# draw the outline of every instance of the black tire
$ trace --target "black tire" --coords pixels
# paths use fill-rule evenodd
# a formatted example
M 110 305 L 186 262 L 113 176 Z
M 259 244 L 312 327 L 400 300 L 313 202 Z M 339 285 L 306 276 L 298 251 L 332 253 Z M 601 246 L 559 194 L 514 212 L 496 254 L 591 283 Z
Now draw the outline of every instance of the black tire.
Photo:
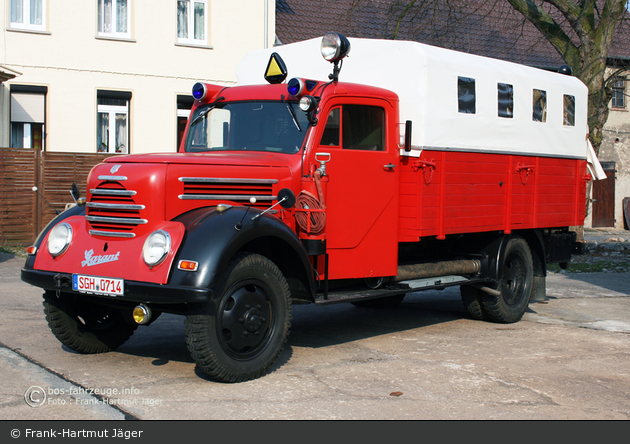
M 215 380 L 223 382 L 238 382 L 258 378 L 267 372 L 280 353 L 289 334 L 291 315 L 290 290 L 286 280 L 277 266 L 267 258 L 258 254 L 244 253 L 237 256 L 231 261 L 221 280 L 215 288 L 217 299 L 215 300 L 216 314 L 197 314 L 187 316 L 185 323 L 187 348 L 198 367 Z
M 482 302 L 485 292 L 469 285 L 462 285 L 460 288 L 460 293 L 464 307 L 472 319 L 477 320 L 488 320 L 489 318 L 483 306 Z
M 47 322 L 52 332 L 60 342 L 75 351 L 85 354 L 91 354 L 107 352 L 117 348 L 127 341 L 136 330 L 137 326 L 125 320 L 122 310 L 97 304 L 85 298 L 62 294 L 58 297 L 53 291 L 45 291 L 43 305 Z
M 406 295 L 404 294 L 398 295 L 366 300 L 352 302 L 353 305 L 363 308 L 384 309 L 394 308 L 400 305 Z
M 499 296 L 493 296 L 485 293 L 482 298 L 482 305 L 490 320 L 499 323 L 513 323 L 520 320 L 528 307 L 533 287 L 533 262 L 531 252 L 525 240 L 521 238 L 513 238 L 508 241 L 505 252 L 505 257 L 497 290 L 501 291 Z

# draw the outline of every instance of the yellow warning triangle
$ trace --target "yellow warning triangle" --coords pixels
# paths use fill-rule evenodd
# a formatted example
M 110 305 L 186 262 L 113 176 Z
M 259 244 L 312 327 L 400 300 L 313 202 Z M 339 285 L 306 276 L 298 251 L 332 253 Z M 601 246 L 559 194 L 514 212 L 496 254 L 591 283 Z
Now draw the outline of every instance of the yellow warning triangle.
M 272 84 L 282 83 L 288 75 L 287 70 L 283 60 L 282 59 L 279 54 L 275 52 L 271 54 L 264 76 L 266 81 Z
M 269 64 L 268 70 L 267 71 L 266 76 L 274 76 L 281 75 L 283 74 L 281 69 L 278 64 L 277 60 L 274 58 L 272 58 Z

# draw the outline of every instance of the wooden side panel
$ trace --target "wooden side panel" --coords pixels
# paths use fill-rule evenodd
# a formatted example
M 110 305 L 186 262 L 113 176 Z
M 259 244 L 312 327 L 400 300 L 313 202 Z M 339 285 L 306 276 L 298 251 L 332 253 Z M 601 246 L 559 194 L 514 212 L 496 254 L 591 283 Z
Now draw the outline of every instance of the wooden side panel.
M 451 234 L 497 231 L 509 232 L 520 229 L 573 226 L 583 224 L 585 211 L 584 207 L 586 162 L 582 160 L 474 153 L 424 151 L 419 159 L 404 159 L 401 172 L 400 242 L 412 242 L 423 236 L 435 236 L 439 239 Z

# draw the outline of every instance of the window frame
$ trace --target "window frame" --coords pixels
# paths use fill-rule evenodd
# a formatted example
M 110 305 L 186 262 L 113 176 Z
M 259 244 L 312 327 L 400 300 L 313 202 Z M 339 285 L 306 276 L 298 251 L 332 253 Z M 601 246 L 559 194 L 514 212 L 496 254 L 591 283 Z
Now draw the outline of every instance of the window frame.
M 96 116 L 96 153 L 121 154 L 130 154 L 131 130 L 131 124 L 130 120 L 131 112 L 131 92 L 104 90 L 97 90 Z M 126 117 L 126 140 L 127 144 L 124 151 L 120 152 L 116 151 L 116 114 L 124 114 Z M 107 151 L 103 151 L 99 150 L 99 113 L 108 114 L 108 132 L 109 130 Z M 99 104 L 99 99 L 117 99 L 126 101 L 126 105 Z
M 477 96 L 476 91 L 476 79 L 471 77 L 459 76 L 458 75 L 457 80 L 458 114 L 476 114 L 476 100 Z M 465 99 L 468 94 L 471 94 L 472 99 L 467 103 Z
M 183 45 L 200 46 L 209 46 L 209 0 L 177 0 L 176 5 L 176 32 L 177 44 Z M 195 20 L 194 7 L 196 3 L 203 4 L 204 6 L 204 29 L 203 27 L 204 36 L 201 40 L 194 37 L 195 27 Z M 180 37 L 180 32 L 179 25 L 180 21 L 179 4 L 181 3 L 186 3 L 187 18 L 186 22 L 188 37 Z M 192 30 L 192 38 L 190 36 Z
M 47 32 L 47 0 L 41 0 L 41 24 L 31 24 L 30 21 L 30 0 L 8 0 L 8 15 L 9 29 L 14 30 L 19 30 L 39 32 Z M 22 22 L 12 21 L 12 15 L 14 4 L 18 3 L 21 5 L 22 16 L 21 17 Z M 25 23 L 27 17 L 29 22 L 29 23 Z
M 611 108 L 615 110 L 627 110 L 626 91 L 626 80 L 618 78 L 613 81 L 612 86 Z M 618 102 L 620 98 L 621 102 L 621 107 Z
M 104 20 L 105 16 L 104 9 L 106 0 L 96 0 L 97 10 L 96 16 L 97 24 L 97 36 L 101 37 L 125 39 L 131 39 L 131 4 L 132 0 L 126 0 L 126 32 L 121 32 L 114 30 L 118 21 L 118 3 L 123 0 L 111 0 L 112 4 L 112 19 L 111 19 L 113 31 L 107 32 L 103 30 L 105 26 Z
M 45 151 L 46 127 L 46 104 L 48 91 L 48 87 L 44 86 L 20 85 L 15 84 L 10 86 L 9 97 L 10 108 L 9 113 L 9 146 L 13 148 L 33 149 L 36 148 Z M 40 113 L 36 112 L 34 118 L 32 114 L 26 113 L 29 117 L 24 120 L 14 120 L 14 102 L 13 95 L 20 96 L 28 95 L 31 96 L 41 96 L 41 118 L 36 118 Z M 22 140 L 18 147 L 14 141 L 14 128 L 21 127 Z M 37 147 L 33 146 L 35 140 L 34 135 L 39 133 L 41 146 Z M 20 102 L 16 97 L 15 102 Z
M 328 110 L 325 124 L 319 139 L 318 145 L 322 147 L 363 152 L 387 152 L 387 112 L 384 106 L 372 104 L 350 102 L 331 106 Z M 371 117 L 376 117 L 381 120 L 380 126 L 368 127 L 359 127 L 353 125 L 351 116 L 356 112 L 361 112 L 360 107 L 364 108 L 363 112 L 376 113 L 380 115 L 372 114 Z M 374 145 L 364 145 L 354 144 L 352 139 L 357 136 L 366 136 L 363 141 L 372 136 L 377 128 L 380 128 L 380 140 L 378 144 Z M 350 133 L 349 128 L 353 128 L 357 132 Z M 373 131 L 366 132 L 364 131 L 371 129 Z M 358 108 L 354 112 L 353 108 Z M 378 148 L 368 148 L 372 146 Z M 325 145 L 324 142 L 330 142 Z
M 532 93 L 532 121 L 539 123 L 547 123 L 548 105 L 548 95 L 547 90 L 537 89 L 539 88 L 533 88 Z M 540 93 L 537 99 L 536 92 Z

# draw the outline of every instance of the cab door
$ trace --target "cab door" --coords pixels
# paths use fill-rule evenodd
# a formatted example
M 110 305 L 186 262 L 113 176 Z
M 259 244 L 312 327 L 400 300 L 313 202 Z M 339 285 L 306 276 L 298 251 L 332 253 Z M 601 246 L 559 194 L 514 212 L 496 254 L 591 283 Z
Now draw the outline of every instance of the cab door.
M 326 203 L 326 235 L 329 258 L 329 279 L 361 278 L 366 277 L 395 276 L 397 271 L 398 235 L 398 196 L 399 156 L 396 143 L 398 135 L 394 133 L 394 108 L 386 101 L 356 100 L 349 103 L 331 104 L 320 116 L 320 135 L 311 159 L 316 166 L 319 162 L 314 159 L 329 159 L 326 163 L 325 191 Z

